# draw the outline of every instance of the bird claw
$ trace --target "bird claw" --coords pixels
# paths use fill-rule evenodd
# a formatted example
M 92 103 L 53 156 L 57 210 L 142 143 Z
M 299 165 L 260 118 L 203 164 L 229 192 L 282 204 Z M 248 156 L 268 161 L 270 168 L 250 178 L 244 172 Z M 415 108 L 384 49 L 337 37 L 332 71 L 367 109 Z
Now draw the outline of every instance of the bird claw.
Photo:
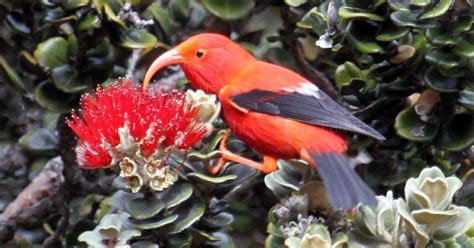
M 225 164 L 226 163 L 230 161 L 226 157 L 226 153 L 230 153 L 232 152 L 228 150 L 226 146 L 226 142 L 227 142 L 230 136 L 230 133 L 226 130 L 221 130 L 218 135 L 222 135 L 222 138 L 220 142 L 219 149 L 221 153 L 221 157 L 213 166 L 209 166 L 207 171 L 214 175 L 218 173 Z

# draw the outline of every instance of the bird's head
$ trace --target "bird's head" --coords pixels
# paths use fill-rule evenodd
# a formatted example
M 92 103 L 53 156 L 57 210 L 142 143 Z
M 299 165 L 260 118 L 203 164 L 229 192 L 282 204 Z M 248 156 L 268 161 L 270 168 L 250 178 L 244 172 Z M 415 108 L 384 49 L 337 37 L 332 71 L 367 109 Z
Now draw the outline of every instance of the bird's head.
M 250 63 L 256 59 L 240 46 L 223 35 L 207 33 L 203 33 L 191 37 L 175 47 L 159 56 L 152 64 L 149 68 L 144 79 L 144 87 L 146 87 L 154 75 L 160 70 L 172 64 L 177 64 L 181 66 L 186 76 L 193 86 L 203 90 L 208 93 L 218 93 L 221 88 L 230 81 L 232 77 Z

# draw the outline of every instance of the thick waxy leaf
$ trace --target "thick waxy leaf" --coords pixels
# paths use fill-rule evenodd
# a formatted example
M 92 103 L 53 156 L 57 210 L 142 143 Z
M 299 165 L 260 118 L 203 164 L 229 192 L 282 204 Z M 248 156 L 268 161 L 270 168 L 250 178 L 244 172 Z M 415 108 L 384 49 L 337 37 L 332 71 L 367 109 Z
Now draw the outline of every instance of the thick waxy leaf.
M 70 10 L 85 6 L 88 4 L 89 4 L 89 0 L 69 0 L 64 4 L 64 8 L 67 10 Z
M 410 32 L 410 28 L 408 27 L 402 27 L 395 25 L 391 22 L 390 26 L 385 27 L 377 34 L 376 39 L 380 41 L 390 41 L 402 38 L 404 36 Z
M 375 34 L 371 34 L 370 31 L 373 27 L 367 26 L 361 22 L 351 21 L 347 27 L 348 31 L 348 39 L 355 48 L 361 52 L 370 54 L 375 53 L 383 53 L 384 49 L 372 39 Z
M 335 73 L 335 77 L 336 85 L 340 91 L 342 87 L 350 85 L 354 80 L 358 80 L 363 81 L 367 78 L 366 77 L 363 73 L 356 65 L 351 62 L 346 62 L 343 64 L 338 66 Z
M 465 207 L 452 206 L 452 211 L 456 212 L 457 217 L 447 222 L 440 224 L 437 228 L 433 235 L 433 239 L 442 241 L 454 238 L 464 233 L 468 230 L 474 219 L 474 216 L 471 210 Z
M 131 243 L 131 248 L 159 248 L 159 245 L 153 243 L 148 241 L 139 241 L 137 242 L 136 242 L 132 244 Z
M 455 115 L 449 125 L 444 128 L 440 130 L 440 135 L 436 141 L 436 145 L 444 149 L 455 151 L 461 151 L 471 146 L 474 142 L 474 118 L 471 114 L 465 113 Z
M 236 244 L 234 242 L 232 238 L 229 234 L 222 232 L 215 232 L 211 234 L 219 240 L 215 241 L 206 242 L 206 244 L 208 247 L 231 248 L 236 248 Z
M 220 213 L 211 217 L 203 218 L 202 222 L 206 223 L 206 226 L 217 228 L 224 227 L 229 225 L 233 222 L 234 218 L 233 215 L 225 212 L 221 212 L 223 213 Z
M 202 3 L 211 13 L 224 20 L 229 20 L 227 21 L 239 19 L 243 17 L 249 13 L 253 8 L 255 4 L 254 0 L 202 0 Z
M 169 12 L 177 19 L 184 19 L 188 17 L 189 15 L 190 9 L 189 11 L 190 4 L 190 0 L 171 0 L 169 3 L 168 7 L 170 10 Z
M 90 13 L 89 14 L 82 16 L 79 22 L 79 27 L 78 25 L 79 30 L 86 30 L 100 26 L 100 20 L 97 14 Z
M 158 41 L 156 37 L 142 29 L 130 28 L 125 32 L 125 33 L 122 38 L 122 46 L 129 48 L 134 48 L 132 49 L 139 48 L 143 49 L 148 48 L 154 48 L 157 44 L 158 46 Z
M 404 220 L 408 227 L 409 228 L 415 232 L 417 239 L 417 241 L 420 245 L 420 247 L 425 247 L 429 240 L 429 236 L 427 232 L 423 229 L 423 227 L 419 225 L 411 215 L 405 203 L 402 199 L 398 199 L 396 203 L 397 205 L 397 210 L 400 215 Z
M 421 28 L 432 28 L 436 26 L 436 25 L 433 21 L 427 20 L 422 20 L 418 18 L 419 13 L 415 12 L 416 11 L 404 10 L 398 10 L 400 11 L 393 12 L 390 16 L 391 20 L 396 24 L 400 26 L 405 26 Z
M 468 42 L 463 41 L 455 46 L 453 50 L 453 53 L 459 56 L 469 60 L 474 60 L 474 41 Z
M 172 223 L 178 219 L 178 214 L 173 214 L 169 216 L 151 218 L 151 219 L 136 221 L 132 221 L 135 225 L 135 227 L 141 230 L 156 229 L 169 224 Z
M 126 204 L 126 208 L 133 218 L 138 220 L 147 219 L 152 217 L 158 214 L 161 210 L 165 208 L 165 206 L 162 201 L 156 198 L 149 199 L 145 198 L 137 198 L 132 200 L 125 203 Z
M 449 30 L 445 30 L 445 28 L 443 27 L 439 27 L 435 28 L 427 29 L 425 33 L 426 38 L 432 43 L 432 44 L 441 46 L 446 45 L 453 45 L 458 43 L 462 41 L 462 37 L 454 34 Z
M 192 172 L 192 173 L 187 174 L 187 176 L 201 182 L 211 184 L 218 184 L 233 180 L 237 178 L 237 177 L 238 176 L 234 175 L 216 176 L 216 177 L 204 175 L 204 174 Z
M 338 11 L 339 16 L 346 19 L 368 19 L 376 21 L 382 21 L 385 19 L 384 18 L 378 15 L 372 13 L 366 12 L 362 12 L 347 8 L 348 7 L 340 7 Z
M 452 219 L 456 216 L 456 212 L 450 211 L 439 211 L 427 209 L 423 209 L 421 210 L 416 210 L 411 213 L 413 217 L 418 223 L 423 224 L 437 224 L 445 222 L 448 220 Z
M 34 92 L 35 100 L 43 107 L 56 112 L 70 112 L 72 108 L 74 108 L 79 100 L 78 96 L 72 95 L 68 95 L 59 90 L 51 82 L 45 81 L 36 86 Z
M 167 237 L 167 247 L 175 248 L 188 247 L 189 247 L 192 242 L 193 238 L 190 232 L 188 231 L 183 231 L 183 232 L 175 234 L 169 235 Z
M 458 88 L 458 82 L 457 78 L 451 77 L 447 77 L 441 74 L 435 67 L 432 67 L 427 70 L 426 71 L 424 75 L 424 79 L 426 83 L 431 89 L 442 92 L 456 92 Z
M 162 7 L 158 4 L 156 3 L 152 3 L 147 9 L 147 10 L 159 24 L 163 30 L 167 35 L 172 35 L 172 33 L 178 26 L 178 25 L 171 17 L 169 11 Z
M 454 54 L 442 52 L 440 50 L 436 49 L 432 49 L 425 54 L 425 58 L 428 63 L 437 67 L 444 69 L 451 69 L 460 65 L 459 60 Z
M 80 78 L 80 73 L 67 64 L 54 68 L 51 73 L 55 86 L 60 90 L 67 93 L 78 93 L 83 91 L 87 89 L 91 86 L 90 82 L 84 78 Z
M 439 2 L 430 10 L 424 13 L 420 18 L 421 19 L 426 19 L 438 17 L 444 15 L 454 3 L 456 1 L 454 0 L 439 0 Z
M 45 128 L 41 128 L 30 132 L 22 136 L 19 140 L 19 144 L 26 150 L 40 153 L 51 153 L 57 150 L 59 142 L 57 135 L 52 130 Z
M 174 185 L 158 195 L 161 200 L 166 206 L 166 208 L 171 208 L 185 201 L 190 198 L 193 192 L 193 188 L 190 184 L 178 182 Z
M 399 113 L 396 118 L 395 123 L 395 127 L 397 134 L 406 139 L 414 141 L 423 142 L 428 142 L 432 140 L 436 136 L 438 129 L 437 125 L 433 125 L 426 123 L 422 123 L 419 117 L 413 108 L 407 108 Z
M 63 65 L 67 62 L 68 56 L 67 58 L 68 52 L 68 43 L 64 38 L 60 37 L 52 37 L 38 44 L 34 52 L 34 56 L 38 62 L 43 68 L 51 70 L 56 67 Z
M 291 7 L 297 7 L 307 2 L 307 0 L 285 0 L 285 3 Z
M 103 4 L 105 13 L 109 19 L 110 20 L 116 23 L 124 28 L 128 28 L 127 27 L 123 21 L 115 14 L 115 12 L 111 6 L 112 5 L 107 4 Z
M 20 78 L 19 76 L 8 63 L 1 55 L 0 58 L 0 69 L 2 69 L 2 72 L 5 73 L 10 82 L 17 90 L 24 91 L 26 90 L 26 87 L 24 83 Z
M 204 203 L 201 199 L 196 197 L 192 197 L 179 207 L 174 213 L 179 215 L 178 219 L 171 224 L 168 231 L 171 234 L 179 233 L 200 219 L 204 213 L 206 208 Z
M 410 4 L 413 5 L 423 7 L 429 5 L 431 2 L 431 0 L 410 0 Z

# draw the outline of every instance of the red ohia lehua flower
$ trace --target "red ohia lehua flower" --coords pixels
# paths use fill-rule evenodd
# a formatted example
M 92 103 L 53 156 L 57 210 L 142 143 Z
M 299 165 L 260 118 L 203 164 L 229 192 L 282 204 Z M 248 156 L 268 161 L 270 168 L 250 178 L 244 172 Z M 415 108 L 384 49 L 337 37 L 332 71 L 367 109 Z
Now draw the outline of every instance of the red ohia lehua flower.
M 80 166 L 85 169 L 93 169 L 109 167 L 119 163 L 121 170 L 121 176 L 125 177 L 132 191 L 138 191 L 143 184 L 148 184 L 156 190 L 160 190 L 170 185 L 176 178 L 165 163 L 173 149 L 186 150 L 199 141 L 206 134 L 206 128 L 196 119 L 199 109 L 186 103 L 185 94 L 176 91 L 168 92 L 157 92 L 152 94 L 133 84 L 132 80 L 122 80 L 116 83 L 103 87 L 99 87 L 91 94 L 85 94 L 81 100 L 81 108 L 78 112 L 73 111 L 71 119 L 66 120 L 69 127 L 76 133 L 79 138 L 76 150 L 77 160 Z

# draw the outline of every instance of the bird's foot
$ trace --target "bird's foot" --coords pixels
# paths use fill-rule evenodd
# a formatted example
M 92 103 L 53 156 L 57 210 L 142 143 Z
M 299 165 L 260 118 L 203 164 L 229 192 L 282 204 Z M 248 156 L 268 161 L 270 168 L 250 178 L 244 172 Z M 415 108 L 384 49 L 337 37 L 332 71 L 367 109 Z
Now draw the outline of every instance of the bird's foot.
M 269 173 L 275 171 L 277 168 L 277 159 L 269 156 L 264 156 L 264 163 L 259 163 L 236 154 L 231 151 L 227 149 L 226 144 L 229 138 L 230 134 L 227 130 L 222 130 L 223 137 L 220 143 L 219 149 L 221 153 L 221 157 L 214 166 L 208 167 L 208 171 L 213 174 L 217 174 L 225 164 L 227 162 L 233 161 L 253 168 L 260 171 L 264 173 Z

